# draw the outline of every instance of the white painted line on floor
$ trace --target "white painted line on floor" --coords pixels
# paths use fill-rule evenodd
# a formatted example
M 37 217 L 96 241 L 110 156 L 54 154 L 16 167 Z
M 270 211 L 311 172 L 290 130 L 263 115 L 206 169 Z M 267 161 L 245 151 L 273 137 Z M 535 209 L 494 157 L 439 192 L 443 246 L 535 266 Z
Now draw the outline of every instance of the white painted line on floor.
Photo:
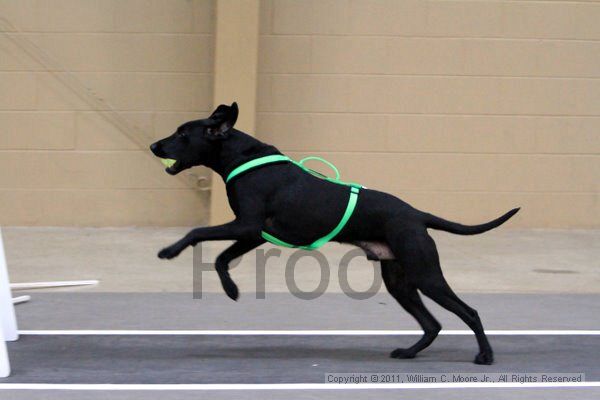
M 471 389 L 494 388 L 519 388 L 523 389 L 536 388 L 579 388 L 600 387 L 600 381 L 591 382 L 533 383 L 485 383 L 481 382 L 473 383 L 401 383 L 379 384 L 339 384 L 317 383 L 279 384 L 56 384 L 34 383 L 0 383 L 0 390 L 72 390 L 95 391 L 194 391 L 202 390 L 209 391 L 234 390 L 354 390 L 377 389 Z
M 326 336 L 355 336 L 359 335 L 364 336 L 387 335 L 420 335 L 424 332 L 420 330 L 20 330 L 19 335 L 80 335 L 82 336 L 91 335 L 191 335 L 205 336 L 207 335 L 237 335 L 241 336 L 264 335 L 275 336 L 280 335 L 317 336 L 321 335 Z M 491 335 L 534 335 L 538 336 L 555 335 L 600 335 L 600 330 L 485 330 L 486 334 Z M 472 330 L 442 330 L 439 335 L 473 335 Z
M 98 280 L 80 280 L 78 281 L 63 281 L 41 282 L 19 283 L 11 283 L 9 287 L 13 290 L 28 290 L 50 288 L 68 287 L 79 286 L 88 286 L 100 284 Z

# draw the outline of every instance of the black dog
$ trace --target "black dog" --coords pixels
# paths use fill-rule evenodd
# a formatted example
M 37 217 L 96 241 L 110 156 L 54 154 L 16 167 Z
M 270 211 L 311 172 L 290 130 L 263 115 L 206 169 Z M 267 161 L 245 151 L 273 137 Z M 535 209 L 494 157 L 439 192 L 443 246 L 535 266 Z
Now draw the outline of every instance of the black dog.
M 475 333 L 480 351 L 473 362 L 479 364 L 492 364 L 493 353 L 476 311 L 459 299 L 449 286 L 442 273 L 435 244 L 427 232 L 428 228 L 464 235 L 479 234 L 499 226 L 513 216 L 520 209 L 514 209 L 499 218 L 481 225 L 468 226 L 449 221 L 418 210 L 392 195 L 374 190 L 361 189 L 353 216 L 333 240 L 343 243 L 350 243 L 363 248 L 369 258 L 381 260 L 382 274 L 386 288 L 399 304 L 417 320 L 425 334 L 412 347 L 395 349 L 390 356 L 396 358 L 411 358 L 431 344 L 442 327 L 422 303 L 418 290 L 461 318 Z M 227 266 L 230 262 L 264 243 L 261 233 L 263 229 L 289 243 L 304 245 L 312 242 L 330 232 L 339 222 L 348 202 L 349 187 L 330 182 L 307 173 L 293 163 L 283 162 L 259 167 L 237 177 L 226 185 L 229 203 L 236 216 L 234 221 L 218 226 L 197 228 L 192 230 L 179 241 L 159 252 L 158 257 L 168 259 L 175 257 L 188 247 L 203 241 L 220 240 L 235 240 L 233 244 L 218 256 L 215 265 L 226 294 L 235 301 L 238 297 L 238 289 L 230 277 Z M 174 134 L 151 145 L 152 151 L 157 157 L 175 159 L 176 163 L 165 170 L 173 175 L 193 166 L 203 165 L 212 169 L 225 179 L 234 168 L 259 157 L 281 154 L 277 149 L 233 128 L 238 116 L 238 105 L 234 102 L 231 106 L 221 105 L 206 119 L 191 121 L 180 126 Z

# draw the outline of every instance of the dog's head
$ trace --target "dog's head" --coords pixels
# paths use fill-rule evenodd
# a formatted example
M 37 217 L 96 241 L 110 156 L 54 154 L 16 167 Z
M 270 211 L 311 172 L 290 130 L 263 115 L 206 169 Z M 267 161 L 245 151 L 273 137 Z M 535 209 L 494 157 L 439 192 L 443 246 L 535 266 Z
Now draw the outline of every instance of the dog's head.
M 171 135 L 154 143 L 150 147 L 151 151 L 158 157 L 165 159 L 172 159 L 176 162 L 165 170 L 173 176 L 186 169 L 200 165 L 209 165 L 214 158 L 218 156 L 221 141 L 227 138 L 230 134 L 238 116 L 238 106 L 235 102 L 230 105 L 219 105 L 211 115 L 205 119 L 190 121 L 182 125 Z

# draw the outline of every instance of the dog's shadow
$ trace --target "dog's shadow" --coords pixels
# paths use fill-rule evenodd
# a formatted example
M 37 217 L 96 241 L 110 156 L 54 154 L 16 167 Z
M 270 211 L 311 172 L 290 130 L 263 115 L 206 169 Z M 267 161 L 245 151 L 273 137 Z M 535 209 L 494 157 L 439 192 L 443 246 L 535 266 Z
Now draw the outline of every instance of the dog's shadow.
M 212 349 L 207 351 L 195 351 L 188 356 L 200 359 L 243 359 L 266 360 L 324 360 L 358 362 L 374 362 L 395 364 L 401 362 L 419 363 L 428 362 L 446 363 L 469 362 L 464 353 L 459 351 L 429 351 L 430 354 L 423 354 L 413 359 L 400 360 L 391 358 L 389 355 L 393 348 L 388 350 L 374 349 L 362 349 L 353 347 L 343 348 L 330 348 L 303 346 L 261 346 L 237 347 Z
M 299 360 L 322 361 L 337 361 L 347 363 L 377 363 L 394 365 L 398 363 L 471 363 L 470 352 L 460 349 L 442 347 L 438 348 L 433 347 L 420 354 L 414 359 L 393 359 L 388 356 L 395 346 L 382 344 L 366 346 L 352 343 L 342 343 L 322 345 L 307 342 L 294 344 L 229 342 L 225 343 L 205 342 L 189 337 L 174 339 L 161 338 L 160 343 L 137 337 L 81 337 L 49 336 L 45 337 L 25 336 L 19 341 L 9 343 L 10 350 L 16 355 L 20 354 L 24 358 L 37 357 L 39 364 L 55 365 L 56 360 L 70 360 L 70 354 L 77 354 L 79 358 L 93 363 L 108 359 L 112 364 L 125 362 L 132 359 L 149 360 L 159 363 L 171 360 L 186 359 L 190 361 L 264 360 L 281 361 Z M 72 352 L 64 352 L 67 347 Z
M 297 346 L 258 346 L 222 348 L 199 352 L 198 350 L 191 356 L 201 358 L 230 359 L 238 358 L 243 359 L 326 359 L 349 360 L 361 360 L 384 359 L 388 357 L 387 353 L 376 350 L 369 350 L 354 348 L 321 348 L 295 345 Z

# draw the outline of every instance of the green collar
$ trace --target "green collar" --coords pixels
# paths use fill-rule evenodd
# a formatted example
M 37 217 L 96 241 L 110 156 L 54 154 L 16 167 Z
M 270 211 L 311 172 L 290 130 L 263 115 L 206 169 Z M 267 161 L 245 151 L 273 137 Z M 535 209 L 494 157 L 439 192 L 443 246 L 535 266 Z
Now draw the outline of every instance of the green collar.
M 237 167 L 229 173 L 225 180 L 226 185 L 235 177 L 243 173 L 258 167 L 268 164 L 283 162 L 289 162 L 298 166 L 307 172 L 334 183 L 344 185 L 350 187 L 350 191 L 348 203 L 345 211 L 339 223 L 331 232 L 312 243 L 308 245 L 296 245 L 288 243 L 273 236 L 265 231 L 261 231 L 261 236 L 266 240 L 274 244 L 285 247 L 294 248 L 299 248 L 307 250 L 313 250 L 322 246 L 334 238 L 345 226 L 351 217 L 357 204 L 359 191 L 362 187 L 361 185 L 354 183 L 343 182 L 339 180 L 340 174 L 336 167 L 328 161 L 318 157 L 307 157 L 297 162 L 284 155 L 269 155 L 249 161 Z M 303 163 L 310 160 L 317 160 L 322 162 L 329 166 L 336 174 L 336 178 L 330 178 L 304 166 Z

